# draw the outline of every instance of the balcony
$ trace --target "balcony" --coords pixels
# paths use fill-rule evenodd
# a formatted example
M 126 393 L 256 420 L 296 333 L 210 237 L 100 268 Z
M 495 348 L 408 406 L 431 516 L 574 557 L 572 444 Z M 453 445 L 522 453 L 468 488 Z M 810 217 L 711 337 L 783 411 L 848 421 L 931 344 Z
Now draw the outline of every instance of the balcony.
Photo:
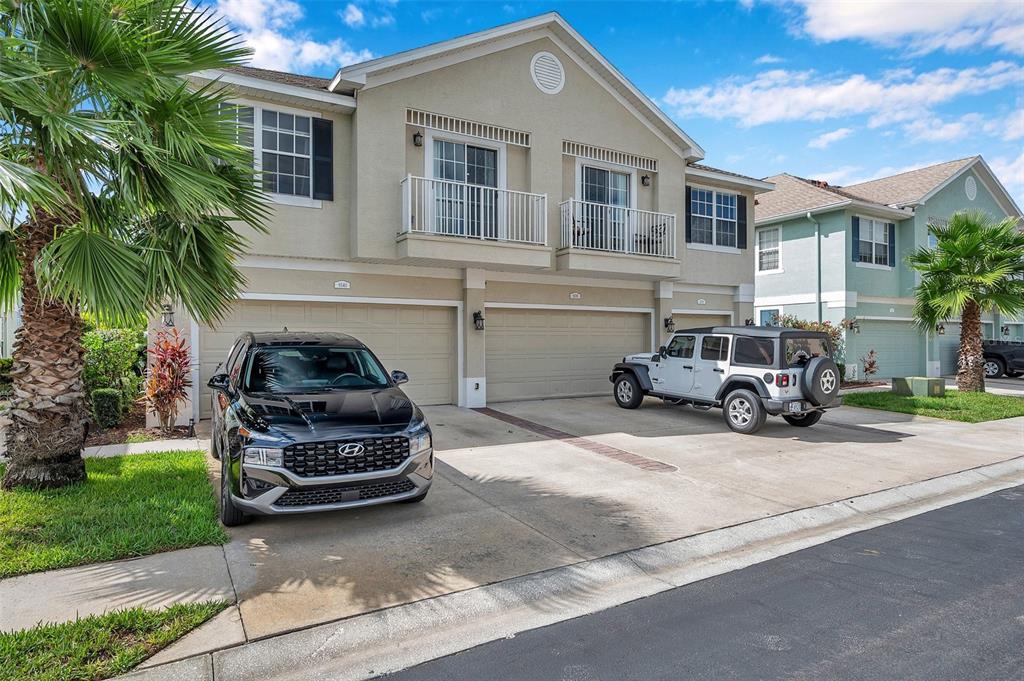
M 580 270 L 608 274 L 638 276 L 644 278 L 662 278 L 679 276 L 679 262 L 676 258 L 676 215 L 570 199 L 560 204 L 561 243 L 557 255 L 557 268 L 561 270 Z
M 547 244 L 547 204 L 545 195 L 501 189 L 444 180 L 407 176 L 401 183 L 403 207 L 401 228 L 397 240 L 400 258 L 467 264 L 500 265 L 527 268 L 547 268 L 551 266 L 551 254 Z

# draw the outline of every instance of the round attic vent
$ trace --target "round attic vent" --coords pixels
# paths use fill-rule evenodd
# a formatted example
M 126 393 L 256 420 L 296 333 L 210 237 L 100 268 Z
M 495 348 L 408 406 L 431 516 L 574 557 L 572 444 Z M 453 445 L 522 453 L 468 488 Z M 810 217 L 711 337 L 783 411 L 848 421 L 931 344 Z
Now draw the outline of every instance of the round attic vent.
M 531 61 L 531 76 L 536 86 L 543 92 L 549 94 L 557 94 L 563 88 L 565 77 L 563 66 L 556 56 L 548 52 L 538 52 Z
M 975 200 L 977 193 L 977 185 L 974 177 L 970 176 L 966 178 L 964 187 L 967 198 L 971 201 Z

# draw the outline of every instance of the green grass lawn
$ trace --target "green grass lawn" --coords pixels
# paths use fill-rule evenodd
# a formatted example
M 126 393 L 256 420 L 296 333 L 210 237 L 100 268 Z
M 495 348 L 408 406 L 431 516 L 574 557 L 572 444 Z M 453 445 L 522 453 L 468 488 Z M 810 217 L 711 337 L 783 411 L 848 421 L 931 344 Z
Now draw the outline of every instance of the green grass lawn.
M 0 667 L 0 681 L 96 681 L 125 673 L 144 660 L 220 612 L 229 604 L 222 601 L 194 604 L 180 604 L 158 611 L 136 608 L 83 618 L 75 621 L 57 624 L 47 624 L 12 633 L 0 633 L 0 660 L 6 661 Z
M 169 452 L 86 459 L 87 482 L 58 490 L 0 492 L 0 578 L 44 570 L 151 554 L 173 549 L 226 542 L 227 535 L 218 523 L 214 495 L 207 474 L 204 453 L 197 452 Z
M 886 392 L 863 392 L 851 393 L 843 396 L 843 404 L 848 405 L 973 423 L 1024 416 L 1024 398 L 988 393 L 961 393 L 955 390 L 947 390 L 945 397 L 931 397 L 901 396 Z

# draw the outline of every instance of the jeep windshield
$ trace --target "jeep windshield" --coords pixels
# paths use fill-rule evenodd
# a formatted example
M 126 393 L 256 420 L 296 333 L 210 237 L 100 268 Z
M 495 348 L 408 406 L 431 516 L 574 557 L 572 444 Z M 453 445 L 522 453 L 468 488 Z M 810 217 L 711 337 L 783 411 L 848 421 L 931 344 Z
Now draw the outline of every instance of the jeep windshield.
M 280 394 L 321 392 L 334 390 L 371 389 L 388 387 L 390 382 L 384 369 L 371 353 L 364 348 L 307 346 L 303 347 L 260 347 L 251 358 L 245 373 L 243 391 L 251 394 L 258 393 Z
M 814 336 L 810 337 L 791 336 L 787 335 L 784 340 L 785 358 L 788 367 L 803 367 L 811 358 L 822 356 L 831 357 L 830 349 L 826 338 Z

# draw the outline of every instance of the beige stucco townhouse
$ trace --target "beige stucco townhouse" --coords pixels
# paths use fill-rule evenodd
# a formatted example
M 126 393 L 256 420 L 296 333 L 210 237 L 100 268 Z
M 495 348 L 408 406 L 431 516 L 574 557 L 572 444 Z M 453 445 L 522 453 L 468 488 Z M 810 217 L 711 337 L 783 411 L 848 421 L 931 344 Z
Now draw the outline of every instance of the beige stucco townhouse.
M 477 406 L 500 401 L 604 393 L 610 368 L 624 353 L 657 348 L 671 327 L 744 322 L 753 316 L 753 207 L 755 194 L 772 189 L 769 183 L 700 165 L 705 152 L 557 14 L 548 14 L 340 69 L 332 80 L 247 68 L 194 74 L 197 83 L 217 79 L 237 93 L 243 138 L 250 141 L 273 211 L 269 232 L 252 237 L 251 254 L 240 263 L 248 283 L 228 318 L 214 328 L 191 323 L 183 310 L 173 320 L 192 339 L 197 397 L 183 419 L 208 417 L 210 405 L 206 382 L 242 330 L 329 330 L 350 333 L 370 345 L 388 367 L 409 372 L 408 393 L 420 403 Z

